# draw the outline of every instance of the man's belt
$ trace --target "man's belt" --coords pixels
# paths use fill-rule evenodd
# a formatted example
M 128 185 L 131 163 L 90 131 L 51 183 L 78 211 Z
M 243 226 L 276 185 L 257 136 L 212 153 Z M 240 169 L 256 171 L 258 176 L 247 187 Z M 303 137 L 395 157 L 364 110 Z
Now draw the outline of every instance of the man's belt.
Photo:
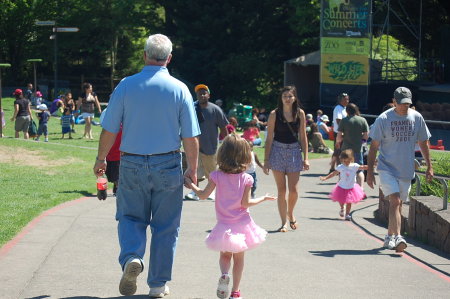
M 178 153 L 180 152 L 179 148 L 178 150 L 171 151 L 163 153 L 149 154 L 144 155 L 140 154 L 129 153 L 125 152 L 121 152 L 121 156 L 140 156 L 144 157 L 153 156 L 158 156 L 171 154 Z

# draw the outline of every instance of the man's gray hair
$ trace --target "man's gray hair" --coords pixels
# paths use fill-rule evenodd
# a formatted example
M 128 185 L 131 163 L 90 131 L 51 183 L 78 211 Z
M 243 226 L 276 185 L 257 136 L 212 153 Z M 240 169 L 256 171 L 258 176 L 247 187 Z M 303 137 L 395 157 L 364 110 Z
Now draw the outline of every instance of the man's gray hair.
M 144 49 L 146 53 L 148 59 L 153 59 L 159 61 L 165 61 L 172 52 L 172 43 L 168 37 L 162 34 L 155 34 L 149 36 L 146 42 Z

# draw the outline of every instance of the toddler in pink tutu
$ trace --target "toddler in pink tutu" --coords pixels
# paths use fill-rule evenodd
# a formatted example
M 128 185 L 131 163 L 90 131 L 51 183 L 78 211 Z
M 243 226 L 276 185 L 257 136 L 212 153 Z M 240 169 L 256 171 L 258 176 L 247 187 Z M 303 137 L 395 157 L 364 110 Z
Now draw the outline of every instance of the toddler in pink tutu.
M 245 251 L 256 247 L 265 241 L 267 233 L 264 229 L 255 224 L 249 213 L 249 207 L 267 200 L 277 200 L 271 196 L 267 196 L 251 199 L 251 188 L 253 184 L 253 177 L 245 172 L 251 160 L 251 148 L 246 140 L 235 135 L 228 135 L 219 149 L 217 156 L 217 162 L 219 169 L 210 174 L 209 181 L 205 189 L 200 189 L 188 179 L 184 182 L 202 199 L 206 199 L 216 188 L 215 205 L 217 223 L 205 240 L 208 248 L 220 252 L 219 262 L 221 273 L 216 295 L 220 298 L 227 298 L 230 292 L 228 287 L 230 279 L 229 270 L 233 258 L 233 268 L 232 272 L 233 284 L 231 291 L 230 299 L 242 298 L 240 294 L 239 286 L 243 271 Z
M 320 181 L 324 181 L 339 174 L 340 174 L 339 182 L 336 184 L 329 196 L 333 201 L 337 201 L 340 205 L 340 210 L 339 215 L 344 218 L 344 205 L 346 205 L 345 220 L 351 221 L 350 213 L 352 204 L 360 201 L 366 196 L 361 186 L 356 183 L 356 174 L 358 170 L 367 170 L 367 165 L 360 165 L 354 162 L 354 157 L 353 152 L 350 148 L 346 150 L 342 151 L 339 157 L 342 164 L 338 165 L 335 171 L 332 172 L 325 177 L 320 177 Z

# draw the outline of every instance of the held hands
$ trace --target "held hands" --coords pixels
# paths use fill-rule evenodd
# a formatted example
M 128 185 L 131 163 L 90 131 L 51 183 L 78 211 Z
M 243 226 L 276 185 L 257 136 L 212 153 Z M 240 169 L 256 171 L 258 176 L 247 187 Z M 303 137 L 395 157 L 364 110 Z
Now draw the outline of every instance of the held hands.
M 192 185 L 194 185 L 191 179 L 190 178 L 185 176 L 184 179 L 184 186 L 187 188 L 192 189 Z
M 197 173 L 196 169 L 195 171 L 188 167 L 185 172 L 184 175 L 184 186 L 187 188 L 192 189 L 192 187 L 191 186 L 196 184 L 197 182 Z

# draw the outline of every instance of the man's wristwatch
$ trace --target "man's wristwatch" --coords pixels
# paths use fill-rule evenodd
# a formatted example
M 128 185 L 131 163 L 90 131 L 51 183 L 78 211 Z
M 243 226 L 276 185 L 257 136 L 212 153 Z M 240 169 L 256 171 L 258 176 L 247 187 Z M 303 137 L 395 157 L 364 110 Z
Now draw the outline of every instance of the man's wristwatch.
M 106 158 L 102 159 L 99 159 L 97 155 L 96 160 L 98 162 L 106 162 Z

